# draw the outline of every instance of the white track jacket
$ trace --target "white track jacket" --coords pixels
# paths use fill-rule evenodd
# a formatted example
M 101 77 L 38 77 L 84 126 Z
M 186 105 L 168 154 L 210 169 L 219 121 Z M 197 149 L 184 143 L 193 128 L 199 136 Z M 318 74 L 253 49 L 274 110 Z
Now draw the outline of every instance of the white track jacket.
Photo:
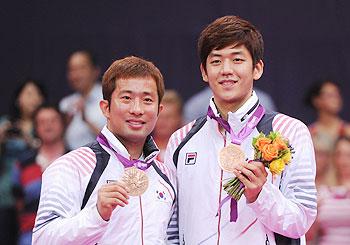
M 154 167 L 150 166 L 146 171 L 149 179 L 149 186 L 146 192 L 140 196 L 128 198 L 129 204 L 124 207 L 117 207 L 113 212 L 109 221 L 104 221 L 100 216 L 96 208 L 97 192 L 102 184 L 106 184 L 108 180 L 119 180 L 124 172 L 124 167 L 117 159 L 112 150 L 102 146 L 110 155 L 109 161 L 85 207 L 81 210 L 82 201 L 87 186 L 96 163 L 96 157 L 93 151 L 88 147 L 82 147 L 63 156 L 50 165 L 44 173 L 40 202 L 33 235 L 33 244 L 75 244 L 124 244 L 166 244 L 166 230 L 172 213 L 175 194 L 171 186 L 156 172 Z M 125 157 L 130 158 L 127 150 L 105 126 L 102 131 L 111 146 Z M 167 176 L 175 188 L 175 176 L 171 176 L 169 170 L 161 163 L 154 161 L 161 171 Z M 158 150 L 149 155 L 145 155 L 145 160 L 156 157 Z
M 315 180 L 315 162 L 313 146 L 308 129 L 301 121 L 282 114 L 277 114 L 272 121 L 273 130 L 279 132 L 288 139 L 295 151 L 291 163 L 286 167 L 281 180 L 281 176 L 272 177 L 269 171 L 268 179 L 256 201 L 248 204 L 243 194 L 238 203 L 238 218 L 236 222 L 230 222 L 230 201 L 222 205 L 221 214 L 217 215 L 220 202 L 228 195 L 223 189 L 223 184 L 228 178 L 232 178 L 233 174 L 222 171 L 218 164 L 218 153 L 224 146 L 230 142 L 230 136 L 221 134 L 217 122 L 209 117 L 204 125 L 183 147 L 179 153 L 176 170 L 178 183 L 178 220 L 180 244 L 188 244 L 192 245 L 203 244 L 220 244 L 224 245 L 239 244 L 275 244 L 274 232 L 293 238 L 300 238 L 300 244 L 306 244 L 304 235 L 314 221 L 317 211 Z M 252 97 L 237 111 L 228 115 L 228 122 L 236 134 L 245 124 L 249 117 L 241 122 L 241 118 L 255 105 L 258 99 L 254 92 Z M 175 150 L 191 128 L 194 121 L 175 132 L 170 139 L 165 157 L 165 163 L 174 167 L 173 156 Z M 253 159 L 254 152 L 251 139 L 259 134 L 257 128 L 245 139 L 241 145 L 248 159 Z M 210 105 L 215 114 L 219 115 L 212 98 Z

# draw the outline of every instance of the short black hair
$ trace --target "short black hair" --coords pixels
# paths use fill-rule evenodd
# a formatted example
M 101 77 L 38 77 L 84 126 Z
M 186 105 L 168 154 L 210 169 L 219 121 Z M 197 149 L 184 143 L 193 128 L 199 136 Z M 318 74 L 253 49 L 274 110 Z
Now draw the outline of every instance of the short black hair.
M 47 97 L 47 92 L 46 88 L 40 80 L 34 79 L 30 77 L 27 77 L 27 78 L 21 81 L 20 84 L 15 90 L 12 97 L 12 103 L 9 105 L 11 106 L 10 111 L 10 119 L 12 120 L 16 120 L 20 118 L 20 109 L 18 103 L 18 99 L 22 91 L 25 87 L 27 85 L 31 83 L 35 85 L 38 89 L 43 98 L 43 102 L 47 101 L 48 95 Z
M 81 54 L 86 55 L 86 56 L 90 62 L 94 67 L 98 67 L 98 62 L 97 57 L 95 53 L 88 49 L 80 49 L 82 50 L 77 50 L 73 52 L 69 55 L 68 62 L 72 56 L 79 53 Z

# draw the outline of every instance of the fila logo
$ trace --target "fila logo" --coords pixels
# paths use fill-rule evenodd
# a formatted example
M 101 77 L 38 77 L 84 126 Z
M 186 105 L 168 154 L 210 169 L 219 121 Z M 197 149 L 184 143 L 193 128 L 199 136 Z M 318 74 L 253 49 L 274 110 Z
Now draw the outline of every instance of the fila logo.
M 194 165 L 196 163 L 197 153 L 198 152 L 192 152 L 190 153 L 186 153 L 185 165 Z

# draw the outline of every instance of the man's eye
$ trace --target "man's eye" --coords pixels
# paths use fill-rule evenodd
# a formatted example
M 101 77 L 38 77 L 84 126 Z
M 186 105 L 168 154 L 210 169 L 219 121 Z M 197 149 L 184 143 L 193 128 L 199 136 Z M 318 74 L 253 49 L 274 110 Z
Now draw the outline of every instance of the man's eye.
M 125 96 L 127 95 L 123 96 L 122 95 L 121 99 L 126 100 L 130 100 L 132 98 L 129 96 Z
M 211 64 L 215 64 L 213 65 L 218 64 L 220 63 L 220 60 L 213 60 L 209 63 Z
M 245 61 L 244 60 L 240 58 L 236 58 L 232 60 L 235 62 L 238 63 Z
M 149 103 L 153 102 L 153 99 L 151 98 L 145 98 L 144 100 L 145 102 L 149 102 Z

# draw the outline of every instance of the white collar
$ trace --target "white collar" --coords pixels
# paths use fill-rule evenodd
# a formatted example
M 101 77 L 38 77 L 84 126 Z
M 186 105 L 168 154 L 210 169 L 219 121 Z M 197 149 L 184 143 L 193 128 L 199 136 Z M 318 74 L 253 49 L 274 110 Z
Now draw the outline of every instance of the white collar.
M 234 112 L 228 112 L 228 122 L 232 130 L 237 133 L 245 124 L 248 120 L 250 115 L 257 109 L 257 106 L 252 110 L 248 116 L 246 116 L 249 111 L 257 104 L 258 100 L 258 98 L 255 92 L 256 91 L 252 91 L 252 94 L 248 100 L 238 109 Z M 220 115 L 219 111 L 218 111 L 214 102 L 213 97 L 212 97 L 210 101 L 210 106 L 214 112 L 215 116 L 219 117 Z
M 129 159 L 130 158 L 130 154 L 128 152 L 126 148 L 119 140 L 107 127 L 107 125 L 105 125 L 101 131 L 102 134 L 107 138 L 108 142 L 112 148 L 116 151 Z
M 110 146 L 116 151 L 120 154 L 129 159 L 131 158 L 131 157 L 127 149 L 126 148 L 120 141 L 107 127 L 107 125 L 105 125 L 101 131 L 101 132 L 107 139 Z M 153 150 L 146 156 L 145 157 L 145 153 L 142 151 L 141 155 L 138 159 L 142 160 L 149 161 L 153 160 L 158 154 L 159 153 L 159 149 L 157 148 Z M 154 143 L 152 136 L 150 140 L 152 145 L 153 143 L 155 148 L 156 147 Z

